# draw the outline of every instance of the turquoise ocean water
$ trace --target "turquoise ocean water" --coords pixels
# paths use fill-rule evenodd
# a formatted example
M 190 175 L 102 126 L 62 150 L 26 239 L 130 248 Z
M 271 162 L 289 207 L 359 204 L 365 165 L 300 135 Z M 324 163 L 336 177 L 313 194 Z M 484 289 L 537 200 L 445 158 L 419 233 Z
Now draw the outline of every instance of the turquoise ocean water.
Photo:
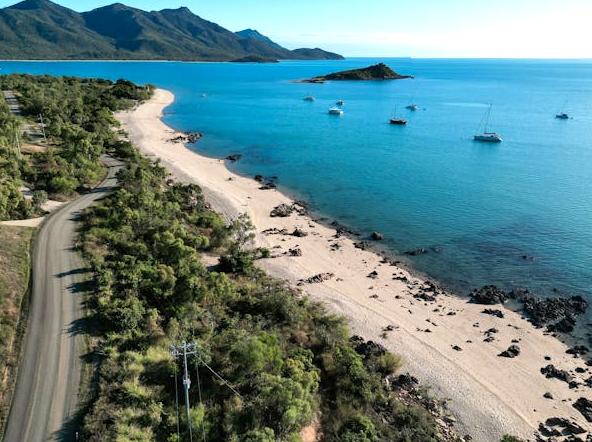
M 542 294 L 560 293 L 592 296 L 592 61 L 352 59 L 341 61 L 287 62 L 277 64 L 74 62 L 0 62 L 1 73 L 21 72 L 127 79 L 171 89 L 178 99 L 166 112 L 165 121 L 177 129 L 203 131 L 206 137 L 194 148 L 216 158 L 240 152 L 244 158 L 231 167 L 246 175 L 278 175 L 280 187 L 291 195 L 309 201 L 315 211 L 367 234 L 376 229 L 385 234 L 384 246 L 396 254 L 420 247 L 437 249 L 421 256 L 406 258 L 412 266 L 462 293 L 489 282 L 507 287 L 526 286 Z M 416 75 L 416 79 L 390 82 L 338 82 L 321 85 L 299 84 L 291 81 L 348 68 L 361 67 L 383 60 L 400 73 Z M 491 128 L 501 133 L 505 141 L 499 145 L 479 144 L 471 141 L 490 102 L 493 106 Z M 346 101 L 343 117 L 331 117 L 326 113 L 338 98 Z M 392 127 L 387 122 L 397 106 L 399 116 L 409 119 L 407 127 Z M 563 122 L 553 118 L 558 111 L 566 111 L 574 118 Z M 416 113 L 403 108 L 412 101 L 421 107 Z M 306 94 L 318 97 L 314 104 L 301 100 Z

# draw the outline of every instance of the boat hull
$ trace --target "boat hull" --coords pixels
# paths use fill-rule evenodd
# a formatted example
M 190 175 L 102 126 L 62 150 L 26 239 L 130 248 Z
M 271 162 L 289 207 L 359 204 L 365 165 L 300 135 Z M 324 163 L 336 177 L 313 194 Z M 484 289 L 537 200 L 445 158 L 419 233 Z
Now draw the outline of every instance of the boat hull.
M 388 122 L 392 125 L 400 125 L 400 126 L 408 124 L 407 123 L 407 121 L 402 119 L 392 119 Z
M 474 141 L 480 142 L 491 143 L 500 143 L 504 140 L 499 136 L 497 135 L 475 135 L 474 137 Z

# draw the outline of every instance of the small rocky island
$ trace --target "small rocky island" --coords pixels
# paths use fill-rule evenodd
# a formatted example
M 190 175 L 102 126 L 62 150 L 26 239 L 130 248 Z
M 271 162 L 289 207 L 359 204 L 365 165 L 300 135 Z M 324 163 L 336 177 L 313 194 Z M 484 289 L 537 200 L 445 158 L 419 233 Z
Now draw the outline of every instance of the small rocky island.
M 405 75 L 401 75 L 397 73 L 384 63 L 380 63 L 365 68 L 343 71 L 322 76 L 315 77 L 307 80 L 303 80 L 303 82 L 312 83 L 323 83 L 327 81 L 358 81 L 381 80 L 395 80 L 413 78 L 413 76 Z

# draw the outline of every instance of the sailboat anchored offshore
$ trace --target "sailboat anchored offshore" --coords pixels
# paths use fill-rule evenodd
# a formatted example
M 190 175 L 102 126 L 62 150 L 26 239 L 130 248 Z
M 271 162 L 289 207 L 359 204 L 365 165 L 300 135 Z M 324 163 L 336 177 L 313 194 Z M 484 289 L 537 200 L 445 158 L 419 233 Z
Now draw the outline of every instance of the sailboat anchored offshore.
M 479 129 L 483 128 L 483 132 L 479 133 L 474 136 L 474 141 L 482 142 L 495 143 L 499 143 L 503 141 L 502 137 L 498 133 L 489 131 L 489 124 L 493 105 L 490 105 L 486 113 L 481 122 Z

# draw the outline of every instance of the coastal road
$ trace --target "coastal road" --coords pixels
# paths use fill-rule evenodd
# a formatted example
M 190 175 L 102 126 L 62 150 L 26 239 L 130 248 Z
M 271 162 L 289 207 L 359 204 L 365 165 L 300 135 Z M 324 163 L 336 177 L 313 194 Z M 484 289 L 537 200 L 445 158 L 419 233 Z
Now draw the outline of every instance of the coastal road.
M 81 377 L 81 360 L 84 340 L 80 334 L 82 314 L 81 287 L 88 271 L 78 253 L 73 248 L 76 239 L 77 217 L 85 209 L 112 191 L 117 184 L 115 175 L 122 165 L 113 159 L 107 157 L 104 161 L 108 168 L 108 176 L 98 187 L 53 213 L 42 226 L 37 236 L 33 252 L 32 290 L 27 327 L 15 390 L 4 436 L 4 442 L 68 441 L 76 439 L 78 397 Z

